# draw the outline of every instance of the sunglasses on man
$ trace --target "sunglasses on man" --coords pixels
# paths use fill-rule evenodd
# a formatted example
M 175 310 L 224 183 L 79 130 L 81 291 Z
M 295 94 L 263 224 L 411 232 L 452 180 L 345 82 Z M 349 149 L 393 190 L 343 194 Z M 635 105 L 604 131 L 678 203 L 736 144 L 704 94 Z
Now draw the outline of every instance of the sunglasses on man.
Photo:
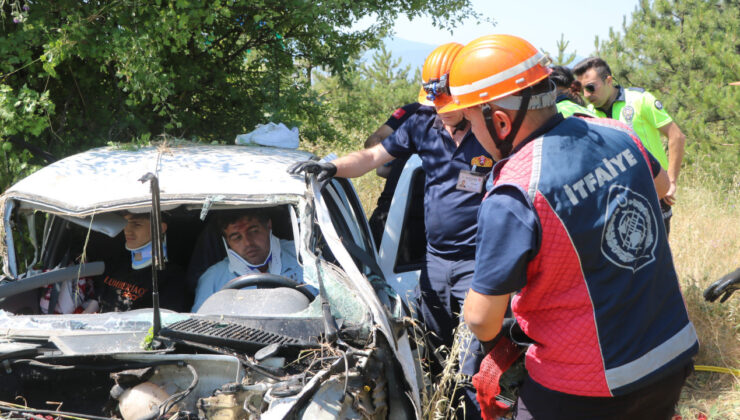
M 596 89 L 596 87 L 594 83 L 590 83 L 588 84 L 587 84 L 582 88 L 586 91 L 590 93 L 594 93 Z

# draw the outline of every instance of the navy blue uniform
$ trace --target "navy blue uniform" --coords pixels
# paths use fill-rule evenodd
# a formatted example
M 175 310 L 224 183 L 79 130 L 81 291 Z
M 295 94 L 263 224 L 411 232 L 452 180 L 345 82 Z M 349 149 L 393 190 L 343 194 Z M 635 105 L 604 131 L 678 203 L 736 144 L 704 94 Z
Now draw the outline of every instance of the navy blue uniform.
M 395 159 L 385 165 L 391 165 L 391 170 L 385 182 L 384 188 L 377 201 L 376 207 L 369 219 L 369 223 L 377 248 L 379 249 L 382 236 L 393 196 L 399 179 L 408 157 Z M 384 124 L 391 128 L 395 131 L 419 109 L 422 105 L 416 102 L 402 106 L 394 111 L 394 112 Z
M 422 269 L 419 286 L 419 314 L 426 327 L 433 333 L 429 338 L 436 349 L 443 345 L 451 349 L 454 329 L 459 325 L 465 296 L 471 285 L 473 276 L 477 225 L 477 211 L 484 196 L 483 191 L 475 192 L 460 190 L 457 186 L 461 171 L 472 171 L 484 176 L 490 172 L 493 160 L 469 130 L 458 147 L 432 107 L 421 106 L 397 131 L 382 142 L 386 151 L 396 158 L 407 158 L 415 153 L 420 156 L 425 174 L 424 205 L 427 245 L 426 263 Z M 462 364 L 461 373 L 472 376 L 478 369 L 482 355 L 479 342 L 474 339 L 467 346 L 468 351 L 461 354 Z M 469 388 L 465 390 L 466 406 L 466 418 L 481 418 L 473 388 Z
M 654 157 L 648 153 L 633 132 L 620 123 L 605 119 L 567 118 L 556 114 L 531 141 L 524 141 L 509 158 L 496 164 L 494 188 L 481 206 L 476 273 L 472 289 L 481 294 L 499 296 L 518 291 L 511 301 L 512 312 L 533 342 L 526 354 L 528 378 L 520 392 L 517 418 L 557 419 L 566 418 L 669 418 L 698 346 L 696 334 L 686 312 L 660 212 L 656 190 L 650 181 L 660 170 Z
M 382 143 L 387 152 L 396 158 L 406 158 L 416 153 L 421 157 L 423 170 L 426 174 L 425 193 L 425 216 L 427 243 L 427 251 L 436 256 L 440 256 L 450 260 L 473 259 L 475 251 L 475 239 L 477 227 L 477 211 L 483 197 L 483 192 L 475 193 L 459 190 L 456 187 L 461 170 L 474 171 L 482 175 L 489 174 L 492 164 L 492 158 L 477 141 L 471 131 L 466 134 L 458 148 L 438 117 L 433 107 L 422 106 L 414 115 Z

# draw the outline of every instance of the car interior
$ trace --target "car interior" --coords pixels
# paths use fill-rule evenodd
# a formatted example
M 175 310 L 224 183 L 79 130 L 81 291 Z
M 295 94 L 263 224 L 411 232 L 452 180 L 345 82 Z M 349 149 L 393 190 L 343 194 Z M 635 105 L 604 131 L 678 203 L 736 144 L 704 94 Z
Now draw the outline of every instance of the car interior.
M 100 261 L 104 262 L 106 269 L 130 263 L 130 253 L 124 247 L 125 240 L 120 221 L 115 221 L 116 217 L 102 217 L 97 215 L 98 221 L 95 229 L 89 229 L 90 221 L 37 213 L 35 217 L 38 224 L 45 226 L 43 235 L 46 239 L 39 260 L 33 268 L 44 271 L 77 264 L 84 253 L 87 262 Z M 167 254 L 167 264 L 177 264 L 187 273 L 184 282 L 188 307 L 192 306 L 195 289 L 199 277 L 209 267 L 225 258 L 226 254 L 221 235 L 216 226 L 216 220 L 219 210 L 211 210 L 204 221 L 200 220 L 200 210 L 190 210 L 181 206 L 164 212 L 162 217 L 168 226 L 166 234 Z M 43 290 L 39 289 L 0 302 L 0 308 L 18 314 L 37 314 L 41 313 L 38 303 Z M 272 233 L 280 239 L 293 240 L 291 219 L 287 204 L 268 208 L 268 212 L 272 221 Z M 112 237 L 102 231 L 110 233 L 117 231 L 116 223 L 121 230 Z M 16 226 L 25 226 L 25 221 L 17 220 Z M 233 294 L 242 291 L 231 290 L 227 293 Z M 38 232 L 40 248 L 42 234 Z M 296 311 L 295 304 L 289 310 Z

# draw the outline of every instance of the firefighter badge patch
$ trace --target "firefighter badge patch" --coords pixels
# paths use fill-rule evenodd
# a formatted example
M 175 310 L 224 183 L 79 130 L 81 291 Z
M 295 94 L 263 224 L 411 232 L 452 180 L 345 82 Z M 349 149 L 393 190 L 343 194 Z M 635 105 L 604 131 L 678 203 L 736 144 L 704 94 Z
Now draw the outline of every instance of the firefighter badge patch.
M 479 167 L 488 168 L 492 167 L 493 163 L 492 159 L 487 157 L 483 155 L 480 155 L 480 156 L 472 158 L 471 161 L 471 165 Z
M 613 185 L 610 189 L 608 197 L 608 206 L 606 214 L 601 246 L 602 254 L 615 265 L 635 272 L 655 260 L 654 251 L 657 245 L 658 221 L 650 208 L 650 204 L 646 197 L 623 186 Z

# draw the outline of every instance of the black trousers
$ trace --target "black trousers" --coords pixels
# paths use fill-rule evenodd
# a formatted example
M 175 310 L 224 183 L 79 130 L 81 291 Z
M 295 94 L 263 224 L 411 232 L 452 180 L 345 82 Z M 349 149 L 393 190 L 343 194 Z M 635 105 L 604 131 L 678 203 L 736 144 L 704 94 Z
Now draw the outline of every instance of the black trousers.
M 675 407 L 686 379 L 694 370 L 691 362 L 659 380 L 629 394 L 615 397 L 588 397 L 566 394 L 551 390 L 535 382 L 528 376 L 521 388 L 515 411 L 515 420 L 607 420 L 670 420 L 675 413 Z

